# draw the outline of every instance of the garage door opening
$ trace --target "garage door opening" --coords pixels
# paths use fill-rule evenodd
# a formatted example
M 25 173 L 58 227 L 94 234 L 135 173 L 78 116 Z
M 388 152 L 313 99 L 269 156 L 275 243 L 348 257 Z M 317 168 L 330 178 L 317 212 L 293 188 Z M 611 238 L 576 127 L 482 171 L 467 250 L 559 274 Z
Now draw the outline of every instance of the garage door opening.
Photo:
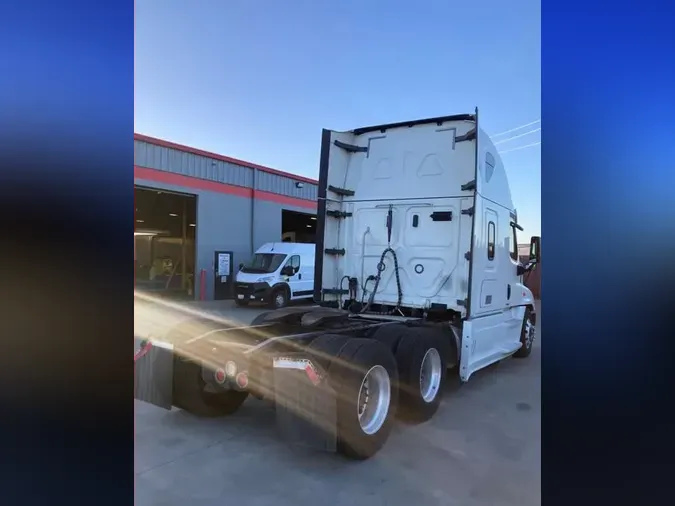
M 175 193 L 156 189 L 134 186 L 135 212 L 134 235 L 135 249 L 134 254 L 136 279 L 134 288 L 157 295 L 183 299 L 194 299 L 194 287 L 196 220 L 197 197 L 193 195 Z
M 303 213 L 287 210 L 282 210 L 282 236 L 281 238 L 283 242 L 310 243 L 315 243 L 316 229 L 316 214 Z

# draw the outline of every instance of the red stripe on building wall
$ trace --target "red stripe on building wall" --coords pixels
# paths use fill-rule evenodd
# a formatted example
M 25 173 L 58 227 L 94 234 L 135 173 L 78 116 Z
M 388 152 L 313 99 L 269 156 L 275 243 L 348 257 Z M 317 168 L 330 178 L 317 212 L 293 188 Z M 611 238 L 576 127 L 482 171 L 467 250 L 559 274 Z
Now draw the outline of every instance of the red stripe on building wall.
M 165 147 L 173 149 L 230 163 L 238 165 L 289 178 L 298 181 L 305 182 L 311 184 L 318 184 L 319 181 L 282 171 L 253 163 L 214 153 L 168 141 L 141 134 L 134 133 L 134 139 L 152 144 L 158 146 Z
M 317 211 L 317 202 L 290 197 L 260 190 L 256 190 L 252 192 L 255 199 L 265 200 L 288 206 L 302 207 L 315 212 Z
M 184 187 L 190 189 L 209 191 L 237 196 L 247 198 L 253 198 L 278 203 L 282 205 L 305 208 L 316 212 L 317 206 L 316 202 L 277 194 L 269 192 L 211 181 L 158 170 L 144 167 L 134 166 L 134 177 L 139 179 L 178 186 Z

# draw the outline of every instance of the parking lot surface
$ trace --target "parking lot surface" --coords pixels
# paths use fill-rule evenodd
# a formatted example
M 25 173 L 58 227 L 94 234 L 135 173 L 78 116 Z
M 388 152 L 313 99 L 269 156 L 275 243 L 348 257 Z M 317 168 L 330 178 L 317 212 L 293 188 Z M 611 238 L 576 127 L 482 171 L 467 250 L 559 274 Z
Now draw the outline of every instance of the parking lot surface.
M 451 505 L 528 506 L 541 504 L 540 484 L 541 332 L 528 360 L 510 359 L 477 373 L 461 388 L 447 386 L 440 410 L 430 422 L 415 426 L 399 425 L 382 451 L 368 461 L 352 462 L 333 454 L 316 453 L 290 448 L 276 436 L 274 409 L 265 402 L 249 399 L 234 416 L 218 419 L 200 419 L 179 410 L 167 411 L 135 400 L 136 422 L 135 449 L 135 506 L 288 505 L 314 504 L 356 506 L 399 506 Z M 170 309 L 159 311 L 136 300 L 136 336 L 143 337 L 150 333 L 157 335 L 177 321 Z M 196 311 L 204 311 L 247 325 L 261 310 L 236 308 L 230 301 L 188 305 Z

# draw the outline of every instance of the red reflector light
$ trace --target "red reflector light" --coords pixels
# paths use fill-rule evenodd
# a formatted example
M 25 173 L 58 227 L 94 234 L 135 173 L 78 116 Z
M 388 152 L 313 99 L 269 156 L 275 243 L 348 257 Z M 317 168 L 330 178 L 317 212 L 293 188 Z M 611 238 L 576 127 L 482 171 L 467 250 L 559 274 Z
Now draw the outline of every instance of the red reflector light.
M 134 362 L 141 358 L 151 349 L 152 345 L 152 343 L 148 341 L 144 341 L 141 345 L 141 347 L 134 355 Z
M 246 373 L 244 372 L 240 372 L 236 377 L 236 383 L 239 388 L 243 389 L 247 387 L 248 385 L 248 377 Z
M 221 383 L 225 382 L 226 375 L 224 370 L 222 369 L 217 369 L 214 375 L 216 382 Z
M 314 385 L 318 385 L 320 381 L 319 375 L 318 374 L 314 368 L 309 364 L 305 367 L 305 372 L 308 378 Z

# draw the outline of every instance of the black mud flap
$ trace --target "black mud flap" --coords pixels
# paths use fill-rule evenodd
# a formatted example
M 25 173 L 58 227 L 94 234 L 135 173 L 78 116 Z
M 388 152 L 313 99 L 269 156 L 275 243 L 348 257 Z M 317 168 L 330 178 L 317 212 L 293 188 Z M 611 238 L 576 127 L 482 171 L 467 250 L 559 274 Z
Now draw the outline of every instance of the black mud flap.
M 274 359 L 274 380 L 277 426 L 282 438 L 289 444 L 316 450 L 335 452 L 337 444 L 336 394 L 329 384 L 325 372 L 317 365 L 308 360 L 306 355 L 296 354 L 288 354 Z
M 174 355 L 172 346 L 167 344 L 153 342 L 146 354 L 134 362 L 135 369 L 134 380 L 134 397 L 139 400 L 170 410 L 172 406 L 173 394 L 173 375 Z

